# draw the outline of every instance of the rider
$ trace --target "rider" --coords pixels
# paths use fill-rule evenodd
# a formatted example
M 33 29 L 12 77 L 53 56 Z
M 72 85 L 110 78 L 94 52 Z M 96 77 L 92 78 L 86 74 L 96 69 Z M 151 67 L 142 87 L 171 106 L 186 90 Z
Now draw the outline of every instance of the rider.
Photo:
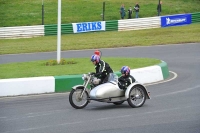
M 118 84 L 121 90 L 122 89 L 124 90 L 127 89 L 128 86 L 134 82 L 135 82 L 135 78 L 134 77 L 130 75 L 130 68 L 128 66 L 124 66 L 121 68 L 121 72 L 122 76 L 118 79 L 119 83 Z
M 99 55 L 94 54 L 94 55 L 91 56 L 91 60 L 95 66 L 95 68 L 96 72 L 94 76 L 100 79 L 101 79 L 100 84 L 103 83 L 107 82 L 109 77 L 109 74 L 112 73 L 113 73 L 113 71 L 110 66 L 109 64 L 102 60 L 101 60 Z

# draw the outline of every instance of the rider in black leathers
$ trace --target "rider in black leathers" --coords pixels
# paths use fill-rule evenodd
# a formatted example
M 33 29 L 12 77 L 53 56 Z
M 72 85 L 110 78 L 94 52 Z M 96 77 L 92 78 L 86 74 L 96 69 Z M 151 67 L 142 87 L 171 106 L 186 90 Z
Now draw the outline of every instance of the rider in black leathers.
M 135 82 L 135 78 L 134 77 L 130 75 L 130 68 L 128 66 L 124 66 L 121 68 L 121 72 L 122 76 L 118 79 L 119 83 L 118 84 L 120 88 L 121 89 L 126 90 L 128 86 L 134 82 Z
M 104 83 L 108 81 L 109 75 L 111 73 L 113 73 L 113 71 L 108 63 L 102 60 L 101 60 L 99 55 L 94 54 L 94 55 L 91 56 L 91 60 L 95 66 L 95 68 L 96 72 L 94 76 L 100 79 L 101 79 L 100 84 Z

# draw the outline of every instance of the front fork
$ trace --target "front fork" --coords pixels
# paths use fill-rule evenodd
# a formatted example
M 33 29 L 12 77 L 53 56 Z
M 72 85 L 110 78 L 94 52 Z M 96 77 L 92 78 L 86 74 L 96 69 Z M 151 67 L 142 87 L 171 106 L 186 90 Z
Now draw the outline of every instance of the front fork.
M 80 96 L 80 98 L 82 98 L 84 93 L 86 90 L 88 84 L 91 78 L 91 75 L 88 80 L 85 82 L 84 81 L 83 87 L 84 85 L 84 90 L 82 92 Z

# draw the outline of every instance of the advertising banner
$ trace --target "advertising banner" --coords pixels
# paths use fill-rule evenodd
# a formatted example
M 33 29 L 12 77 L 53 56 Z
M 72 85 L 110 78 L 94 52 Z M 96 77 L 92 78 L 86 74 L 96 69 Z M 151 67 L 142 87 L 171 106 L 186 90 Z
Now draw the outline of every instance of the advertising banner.
M 76 33 L 88 32 L 95 31 L 105 31 L 105 21 L 100 21 L 98 22 L 90 22 L 76 23 L 72 23 L 73 27 L 73 32 Z
M 161 19 L 161 27 L 162 27 L 177 26 L 189 24 L 191 24 L 191 14 L 182 14 L 178 15 L 166 16 L 162 16 Z

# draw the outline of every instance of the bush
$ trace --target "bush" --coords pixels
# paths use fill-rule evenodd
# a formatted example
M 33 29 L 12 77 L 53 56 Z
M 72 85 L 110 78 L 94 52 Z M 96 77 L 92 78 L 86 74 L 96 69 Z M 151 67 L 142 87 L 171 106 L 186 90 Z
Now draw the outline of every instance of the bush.
M 57 63 L 57 60 L 51 60 L 47 61 L 45 65 L 48 66 L 62 65 L 71 64 L 77 64 L 77 62 L 72 59 L 73 60 L 65 61 L 67 60 L 62 58 L 60 61 L 60 63 Z

